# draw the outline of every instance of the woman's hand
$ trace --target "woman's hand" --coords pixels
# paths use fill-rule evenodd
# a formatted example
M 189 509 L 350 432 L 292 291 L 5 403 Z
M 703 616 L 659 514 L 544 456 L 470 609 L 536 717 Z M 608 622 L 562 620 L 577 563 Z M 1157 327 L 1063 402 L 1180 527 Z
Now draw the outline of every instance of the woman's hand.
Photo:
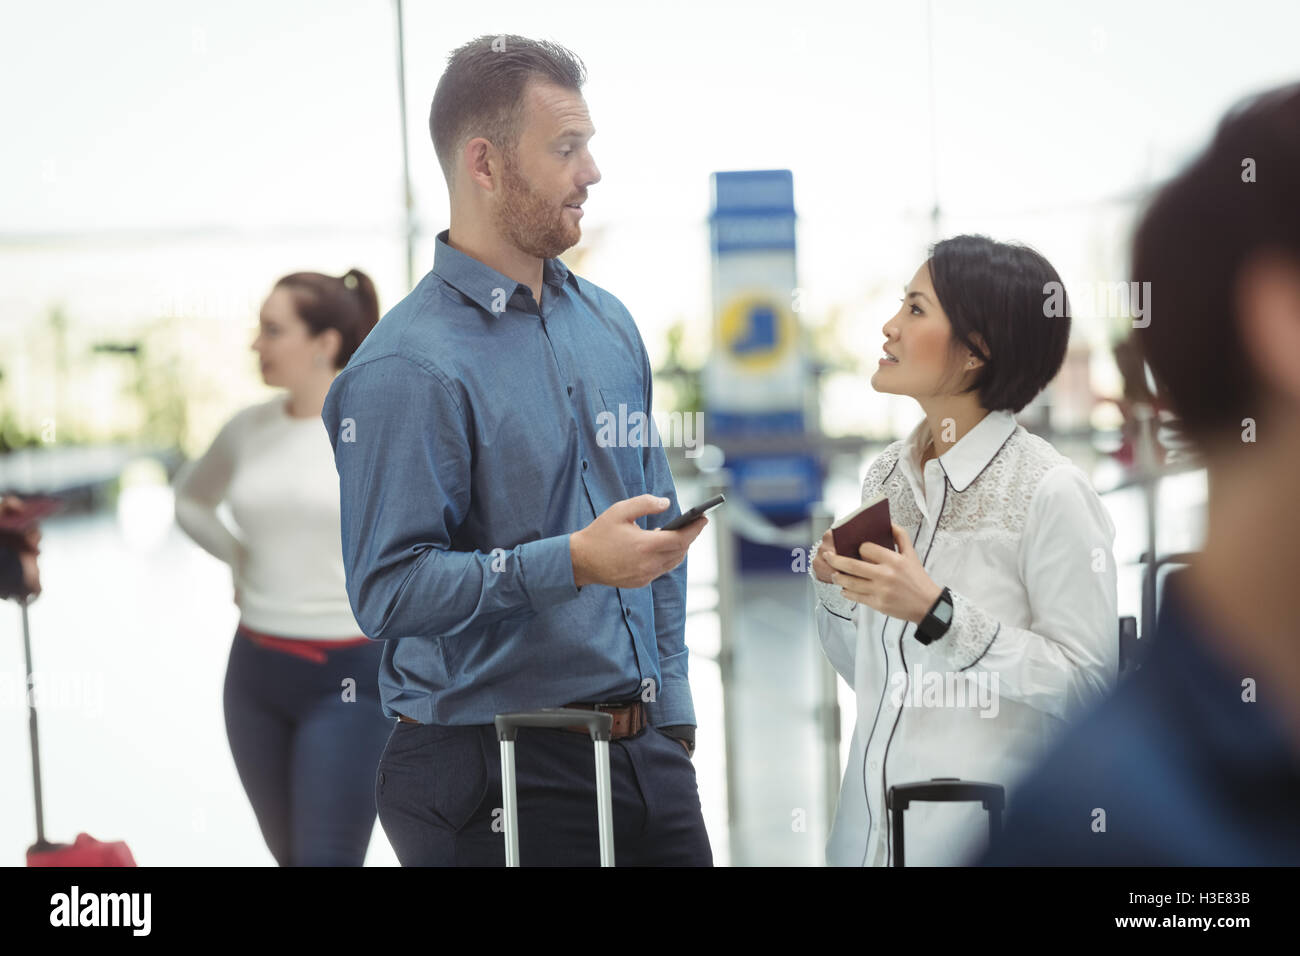
M 817 549 L 817 553 L 813 561 L 812 567 L 815 578 L 823 583 L 831 583 L 831 577 L 834 570 L 827 561 L 827 556 L 835 554 L 833 535 L 829 528 L 824 534 Z
M 830 583 L 839 584 L 845 598 L 868 606 L 888 616 L 917 623 L 921 622 L 942 591 L 942 587 L 935 583 L 924 569 L 907 533 L 899 525 L 891 523 L 892 532 L 899 551 L 890 550 L 871 542 L 865 543 L 860 547 L 861 560 L 828 552 L 825 559 L 832 571 Z M 822 560 L 823 550 L 819 547 L 818 561 Z

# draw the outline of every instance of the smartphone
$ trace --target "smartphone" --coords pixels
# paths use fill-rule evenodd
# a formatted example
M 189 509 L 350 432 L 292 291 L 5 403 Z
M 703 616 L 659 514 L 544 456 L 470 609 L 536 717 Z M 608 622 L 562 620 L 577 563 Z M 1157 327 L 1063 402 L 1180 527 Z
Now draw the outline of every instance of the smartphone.
M 724 503 L 725 497 L 720 494 L 694 507 L 663 526 L 661 530 L 677 530 L 688 525 Z

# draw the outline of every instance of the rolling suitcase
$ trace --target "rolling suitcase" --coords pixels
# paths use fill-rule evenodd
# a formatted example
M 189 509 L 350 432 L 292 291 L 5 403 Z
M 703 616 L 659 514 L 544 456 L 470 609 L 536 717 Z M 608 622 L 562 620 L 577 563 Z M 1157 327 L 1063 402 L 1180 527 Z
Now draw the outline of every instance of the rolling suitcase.
M 1002 785 L 959 780 L 955 778 L 933 778 L 929 781 L 892 785 L 887 792 L 886 804 L 891 816 L 892 842 L 895 854 L 895 866 L 904 867 L 904 813 L 912 802 L 980 802 L 989 814 L 989 828 L 990 846 L 996 845 L 1001 835 L 1001 817 L 1005 802 L 1005 789 Z
M 58 844 L 47 841 L 44 832 L 43 805 L 36 706 L 33 693 L 32 660 L 27 598 L 21 598 L 21 603 L 26 672 L 27 699 L 29 714 L 29 730 L 35 805 L 37 840 L 26 852 L 26 862 L 29 867 L 111 867 L 118 866 L 135 867 L 136 863 L 126 843 L 121 841 L 100 841 L 85 833 L 79 833 L 73 844 Z
M 612 802 L 609 755 L 612 721 L 611 715 L 603 712 L 560 708 L 551 708 L 538 711 L 498 715 L 494 720 L 501 751 L 502 781 L 506 867 L 519 867 L 518 818 L 514 749 L 518 729 L 523 727 L 560 728 L 576 725 L 586 725 L 594 745 L 601 867 L 614 866 L 614 844 L 612 822 Z

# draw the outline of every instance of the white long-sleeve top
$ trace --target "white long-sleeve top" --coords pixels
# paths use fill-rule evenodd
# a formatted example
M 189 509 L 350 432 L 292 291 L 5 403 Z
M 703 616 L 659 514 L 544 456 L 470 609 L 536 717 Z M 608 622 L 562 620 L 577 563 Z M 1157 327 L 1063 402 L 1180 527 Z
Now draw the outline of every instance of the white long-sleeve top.
M 1118 664 L 1117 574 L 1113 556 L 1114 525 L 1085 473 L 1041 438 L 1026 431 L 1009 411 L 989 413 L 942 456 L 919 467 L 929 428 L 924 418 L 906 438 L 892 443 L 871 463 L 862 486 L 863 502 L 882 492 L 889 498 L 892 520 L 907 531 L 929 576 L 953 595 L 953 617 L 947 633 L 927 647 L 913 637 L 917 624 L 885 616 L 867 605 L 844 598 L 840 586 L 817 581 L 816 624 L 826 655 L 856 693 L 857 719 L 826 856 L 830 865 L 890 865 L 894 860 L 885 794 L 890 786 L 945 777 L 1005 785 L 1008 794 L 1067 722 L 1114 687 Z M 988 816 L 979 803 L 912 803 L 905 814 L 905 863 L 909 865 L 964 865 L 988 843 Z
M 204 455 L 184 465 L 174 481 L 176 522 L 200 546 L 232 567 L 233 582 L 239 593 L 240 622 L 253 630 L 280 636 L 317 639 L 353 639 L 363 634 L 352 613 L 346 589 L 342 557 L 339 487 L 332 449 L 322 418 L 293 418 L 286 410 L 286 392 L 238 412 L 220 431 Z M 233 532 L 216 511 L 224 499 L 238 527 Z

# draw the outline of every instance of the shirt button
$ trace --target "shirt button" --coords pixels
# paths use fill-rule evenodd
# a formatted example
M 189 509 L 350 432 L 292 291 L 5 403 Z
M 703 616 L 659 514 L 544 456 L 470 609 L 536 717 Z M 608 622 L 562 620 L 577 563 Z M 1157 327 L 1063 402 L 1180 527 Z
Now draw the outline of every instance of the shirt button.
M 582 462 L 582 466 L 583 470 L 587 470 L 588 468 L 588 464 L 587 460 L 583 460 Z
M 625 616 L 629 616 L 629 618 L 631 614 L 631 610 L 630 608 L 625 606 L 624 611 L 625 609 Z
M 573 391 L 573 386 L 568 384 L 567 389 L 567 393 L 571 395 Z

